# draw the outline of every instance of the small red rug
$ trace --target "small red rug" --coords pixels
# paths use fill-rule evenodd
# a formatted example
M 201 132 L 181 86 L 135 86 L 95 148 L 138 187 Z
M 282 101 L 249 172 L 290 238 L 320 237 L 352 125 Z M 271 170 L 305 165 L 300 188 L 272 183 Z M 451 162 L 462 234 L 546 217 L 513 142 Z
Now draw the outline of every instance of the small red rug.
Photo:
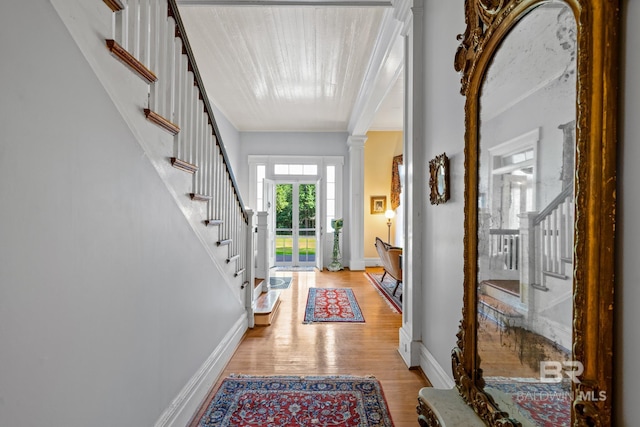
M 393 425 L 380 384 L 375 378 L 346 376 L 330 377 L 308 377 L 278 376 L 272 377 L 232 376 L 224 379 L 216 393 L 206 405 L 206 409 L 192 427 L 220 427 L 224 426 L 269 427 L 333 426 L 348 427 L 392 427 Z
M 365 322 L 364 318 L 351 288 L 310 288 L 305 313 L 304 323 L 321 322 Z

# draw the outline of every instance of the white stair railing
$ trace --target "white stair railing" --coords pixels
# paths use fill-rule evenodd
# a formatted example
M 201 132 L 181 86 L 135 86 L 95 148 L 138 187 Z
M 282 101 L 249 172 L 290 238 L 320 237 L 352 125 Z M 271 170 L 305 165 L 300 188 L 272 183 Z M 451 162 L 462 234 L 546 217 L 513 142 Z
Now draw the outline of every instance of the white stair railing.
M 489 268 L 492 270 L 510 270 L 515 271 L 519 270 L 519 265 L 520 261 L 519 256 L 520 251 L 519 246 L 520 238 L 518 229 L 489 229 Z
M 173 166 L 193 175 L 191 198 L 196 202 L 208 203 L 206 224 L 218 228 L 217 246 L 228 246 L 226 262 L 235 264 L 235 277 L 242 277 L 243 287 L 247 284 L 252 276 L 253 265 L 246 245 L 250 242 L 251 226 L 212 111 L 175 0 L 103 0 L 113 11 L 113 39 L 107 40 L 107 48 L 149 83 L 149 101 L 144 113 L 149 120 L 174 135 L 174 152 L 170 162 Z
M 565 266 L 572 263 L 573 245 L 574 215 L 574 204 L 573 187 L 569 186 L 564 190 L 541 212 L 533 219 L 536 253 L 535 259 L 537 266 L 535 279 L 537 284 L 542 284 L 542 275 L 546 274 L 565 279 L 570 276 L 566 271 Z

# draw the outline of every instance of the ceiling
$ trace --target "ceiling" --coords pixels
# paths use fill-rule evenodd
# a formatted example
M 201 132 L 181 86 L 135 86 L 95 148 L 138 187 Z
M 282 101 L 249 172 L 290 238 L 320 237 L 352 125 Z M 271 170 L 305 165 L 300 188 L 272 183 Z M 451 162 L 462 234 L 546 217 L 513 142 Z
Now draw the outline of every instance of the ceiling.
M 546 3 L 534 9 L 515 25 L 498 49 L 490 64 L 482 90 L 483 94 L 482 99 L 481 118 L 488 121 L 540 90 L 554 90 L 557 82 L 570 80 L 575 82 L 576 52 L 576 23 L 569 6 L 563 3 Z M 564 96 L 562 92 L 557 96 Z
M 370 130 L 401 130 L 403 125 L 403 47 L 400 22 L 393 18 L 393 10 L 386 1 L 278 1 L 235 1 L 184 0 L 177 3 L 207 93 L 211 101 L 239 131 L 344 131 L 354 134 L 363 134 Z M 228 6 L 251 2 L 251 6 Z

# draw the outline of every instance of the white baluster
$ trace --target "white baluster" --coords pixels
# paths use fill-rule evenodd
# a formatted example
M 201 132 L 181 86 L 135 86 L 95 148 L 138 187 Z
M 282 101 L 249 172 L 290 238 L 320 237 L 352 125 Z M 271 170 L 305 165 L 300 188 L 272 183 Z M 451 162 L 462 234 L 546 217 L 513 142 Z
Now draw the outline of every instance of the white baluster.
M 150 0 L 140 0 L 139 8 L 140 12 L 138 33 L 139 35 L 138 60 L 144 64 L 147 68 L 151 68 L 150 56 L 151 42 L 151 11 Z M 157 70 L 153 70 L 151 71 L 157 72 Z
M 176 157 L 182 159 L 184 154 L 183 150 L 185 134 L 182 130 L 184 127 L 184 107 L 182 103 L 183 93 L 183 87 L 182 83 L 183 79 L 183 74 L 185 70 L 183 67 L 183 61 L 181 51 L 182 47 L 182 43 L 179 38 L 175 38 L 174 56 L 175 70 L 174 76 L 175 78 L 172 93 L 172 98 L 174 111 L 175 121 L 176 124 L 181 127 L 181 131 L 178 135 L 176 147 Z
M 188 59 L 187 59 L 186 55 L 181 55 L 181 62 L 180 66 L 182 71 L 182 80 L 180 81 L 181 89 L 181 96 L 179 100 L 181 113 L 180 114 L 184 129 L 183 128 L 184 135 L 182 147 L 182 154 L 185 161 L 189 162 L 190 148 L 190 125 L 189 118 L 190 120 L 189 109 L 189 94 L 190 94 L 188 82 L 188 76 L 189 74 L 187 66 Z
M 139 58 L 140 24 L 140 0 L 129 0 L 128 10 L 129 10 L 127 26 L 128 26 L 128 34 L 127 51 L 137 59 Z
M 167 54 L 167 45 L 165 37 L 166 33 L 166 12 L 163 17 L 162 13 L 164 9 L 166 11 L 166 1 L 152 0 L 150 3 L 150 45 L 149 50 L 151 69 L 159 74 L 159 79 L 151 86 L 151 90 L 149 104 L 149 109 L 159 114 L 165 118 L 168 118 L 164 109 L 164 99 L 163 101 L 164 88 L 167 83 L 167 79 L 168 75 L 165 73 L 166 67 L 165 63 Z
M 188 71 L 188 58 L 183 54 L 185 71 L 185 77 L 183 81 L 183 85 L 185 93 L 184 99 L 185 109 L 184 121 L 185 125 L 185 160 L 190 163 L 194 164 L 194 158 L 192 150 L 193 142 L 193 117 L 194 119 L 193 110 L 193 89 L 191 81 L 192 73 Z
M 115 29 L 116 37 L 115 39 L 125 50 L 128 49 L 129 39 L 129 13 L 130 15 L 129 3 L 127 0 L 124 5 L 124 9 L 117 13 L 116 27 Z
M 213 154 L 213 143 L 212 130 L 210 124 L 206 120 L 206 154 L 207 162 L 205 184 L 205 190 L 207 195 L 213 196 L 212 189 L 212 176 Z M 210 215 L 209 218 L 213 218 Z
M 199 169 L 195 177 L 195 192 L 199 194 L 205 195 L 201 185 L 202 175 L 203 158 L 201 148 L 203 146 L 202 115 L 201 104 L 198 99 L 198 92 L 197 87 L 194 86 L 195 105 L 194 118 L 194 150 L 195 152 L 194 163 L 198 165 Z
M 163 99 L 163 116 L 180 126 L 179 120 L 176 111 L 175 94 L 177 78 L 177 44 L 180 39 L 174 38 L 175 26 L 175 22 L 173 18 L 169 17 L 167 20 L 165 37 L 166 37 L 167 48 L 166 57 L 166 81 L 162 95 Z

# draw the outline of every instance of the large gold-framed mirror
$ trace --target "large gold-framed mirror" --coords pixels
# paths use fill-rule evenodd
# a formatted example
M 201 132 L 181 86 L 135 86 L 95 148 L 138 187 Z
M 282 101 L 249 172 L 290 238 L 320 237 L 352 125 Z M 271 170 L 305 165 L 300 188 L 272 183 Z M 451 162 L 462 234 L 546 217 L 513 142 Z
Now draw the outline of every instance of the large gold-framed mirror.
M 455 61 L 456 70 L 462 72 L 462 92 L 465 97 L 465 191 L 464 308 L 457 344 L 452 353 L 453 373 L 460 396 L 488 426 L 533 426 L 540 425 L 611 426 L 611 412 L 615 210 L 615 183 L 618 0 L 465 0 L 466 27 Z

